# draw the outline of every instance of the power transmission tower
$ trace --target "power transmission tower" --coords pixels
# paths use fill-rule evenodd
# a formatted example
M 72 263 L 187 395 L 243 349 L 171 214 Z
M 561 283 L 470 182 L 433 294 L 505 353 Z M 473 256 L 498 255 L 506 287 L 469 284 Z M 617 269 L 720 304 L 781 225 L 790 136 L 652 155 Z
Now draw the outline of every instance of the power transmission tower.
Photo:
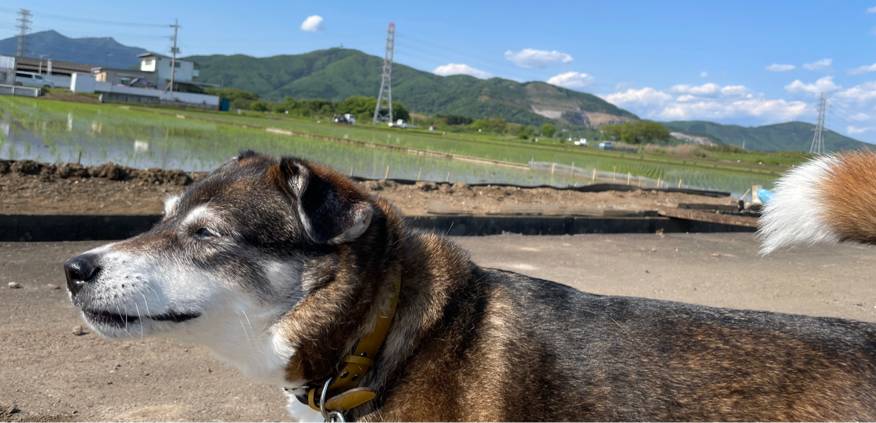
M 827 100 L 823 92 L 821 93 L 819 98 L 818 115 L 816 126 L 814 129 L 814 133 L 809 152 L 812 154 L 820 155 L 824 155 L 824 141 L 823 136 L 827 106 Z
M 27 47 L 26 44 L 27 42 L 26 37 L 30 28 L 32 14 L 29 10 L 25 9 L 18 10 L 17 27 L 19 31 L 17 38 L 17 44 L 16 57 L 21 58 L 26 54 Z
M 393 122 L 391 79 L 394 48 L 395 26 L 394 22 L 390 22 L 388 28 L 384 61 L 383 63 L 381 83 L 373 118 L 374 123 L 384 120 L 388 120 L 389 122 Z M 384 102 L 386 103 L 386 107 L 381 107 Z M 381 113 L 383 110 L 387 110 L 385 114 Z
M 175 19 L 175 23 L 169 26 L 173 29 L 173 34 L 171 38 L 172 43 L 170 51 L 171 53 L 171 78 L 169 87 L 169 91 L 173 93 L 175 84 L 176 64 L 176 57 L 180 50 L 178 47 L 178 31 L 180 27 L 178 23 L 178 19 Z

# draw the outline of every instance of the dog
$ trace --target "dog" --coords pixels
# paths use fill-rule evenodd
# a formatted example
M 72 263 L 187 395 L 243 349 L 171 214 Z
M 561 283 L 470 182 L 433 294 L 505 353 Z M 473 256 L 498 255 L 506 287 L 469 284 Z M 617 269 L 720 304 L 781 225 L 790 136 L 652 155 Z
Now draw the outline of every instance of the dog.
M 876 420 L 876 325 L 852 320 L 726 309 L 639 298 L 593 295 L 553 282 L 475 265 L 464 251 L 438 235 L 407 229 L 399 212 L 383 199 L 369 196 L 348 179 L 322 165 L 291 157 L 275 158 L 246 151 L 166 202 L 163 219 L 146 233 L 74 256 L 64 264 L 71 299 L 91 329 L 108 338 L 163 334 L 203 344 L 247 375 L 287 391 L 291 416 L 303 420 L 530 420 L 677 421 Z M 836 201 L 851 206 L 876 199 L 869 179 L 830 170 L 867 162 L 872 176 L 876 157 L 871 155 L 816 161 L 790 173 L 767 209 L 763 231 L 765 251 L 808 240 L 875 240 L 876 203 L 864 205 L 867 216 L 836 214 L 822 208 Z M 855 182 L 869 184 L 860 192 L 836 190 Z

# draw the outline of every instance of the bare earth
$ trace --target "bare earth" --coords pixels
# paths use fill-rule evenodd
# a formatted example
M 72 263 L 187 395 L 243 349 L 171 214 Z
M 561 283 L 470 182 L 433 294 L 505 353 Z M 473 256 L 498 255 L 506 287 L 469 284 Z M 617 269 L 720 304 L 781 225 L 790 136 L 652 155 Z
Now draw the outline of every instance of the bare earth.
M 79 336 L 72 334 L 79 321 L 63 288 L 54 289 L 46 284 L 64 285 L 60 263 L 71 255 L 99 244 L 95 242 L 71 243 L 0 243 L 0 420 L 286 420 L 284 397 L 277 388 L 252 384 L 240 374 L 212 358 L 206 350 L 166 339 L 152 338 L 109 342 L 89 333 Z M 711 305 L 848 318 L 876 322 L 876 284 L 871 280 L 875 262 L 872 248 L 852 245 L 782 252 L 762 259 L 756 255 L 756 243 L 752 234 L 664 235 L 589 235 L 542 237 L 509 235 L 455 239 L 472 253 L 476 262 L 554 280 L 594 293 L 643 296 Z M 6 287 L 9 281 L 21 284 L 19 290 Z
M 680 203 L 698 203 L 732 205 L 735 201 L 730 197 L 720 198 L 650 191 L 614 192 L 581 192 L 543 188 L 490 187 L 424 183 L 416 185 L 403 185 L 387 181 L 366 181 L 361 184 L 373 193 L 388 199 L 408 215 L 459 213 L 482 214 L 528 214 L 534 211 L 540 214 L 572 214 L 599 215 L 606 212 L 655 210 L 662 207 L 675 207 Z M 165 177 L 159 178 L 154 174 L 123 180 L 113 180 L 106 177 L 60 177 L 55 173 L 23 174 L 19 172 L 3 172 L 0 168 L 0 214 L 161 214 L 163 199 L 184 190 L 185 186 L 171 178 Z

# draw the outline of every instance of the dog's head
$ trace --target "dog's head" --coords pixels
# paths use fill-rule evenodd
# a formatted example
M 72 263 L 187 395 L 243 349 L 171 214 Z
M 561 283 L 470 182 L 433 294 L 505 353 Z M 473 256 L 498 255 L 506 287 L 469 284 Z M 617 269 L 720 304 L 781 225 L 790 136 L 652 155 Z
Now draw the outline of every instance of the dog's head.
M 340 245 L 354 241 L 367 231 L 374 214 L 379 212 L 369 198 L 345 178 L 324 167 L 294 158 L 275 159 L 250 152 L 244 152 L 189 188 L 181 196 L 167 200 L 164 218 L 149 231 L 130 239 L 97 248 L 70 259 L 64 264 L 70 296 L 90 328 L 107 337 L 137 336 L 165 332 L 210 345 L 222 355 L 234 355 L 239 343 L 255 344 L 280 317 L 294 307 L 320 280 L 307 274 L 314 261 L 324 263 Z M 268 355 L 283 347 L 274 340 L 263 348 Z

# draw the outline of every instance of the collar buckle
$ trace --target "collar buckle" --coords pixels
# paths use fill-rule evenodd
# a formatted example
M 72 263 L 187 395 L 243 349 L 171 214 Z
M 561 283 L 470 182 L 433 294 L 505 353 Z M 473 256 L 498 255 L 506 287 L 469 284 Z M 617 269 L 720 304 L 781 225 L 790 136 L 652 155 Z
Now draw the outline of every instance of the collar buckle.
M 357 386 L 376 362 L 376 358 L 389 332 L 393 322 L 400 294 L 401 276 L 400 270 L 397 265 L 390 273 L 391 290 L 388 298 L 379 310 L 374 329 L 358 341 L 350 354 L 344 358 L 342 368 L 333 376 L 328 378 L 322 385 L 321 392 L 317 386 L 307 390 L 305 403 L 312 409 L 320 412 L 327 421 L 345 421 L 343 413 L 358 407 L 374 399 L 377 395 L 377 391 L 371 388 Z

